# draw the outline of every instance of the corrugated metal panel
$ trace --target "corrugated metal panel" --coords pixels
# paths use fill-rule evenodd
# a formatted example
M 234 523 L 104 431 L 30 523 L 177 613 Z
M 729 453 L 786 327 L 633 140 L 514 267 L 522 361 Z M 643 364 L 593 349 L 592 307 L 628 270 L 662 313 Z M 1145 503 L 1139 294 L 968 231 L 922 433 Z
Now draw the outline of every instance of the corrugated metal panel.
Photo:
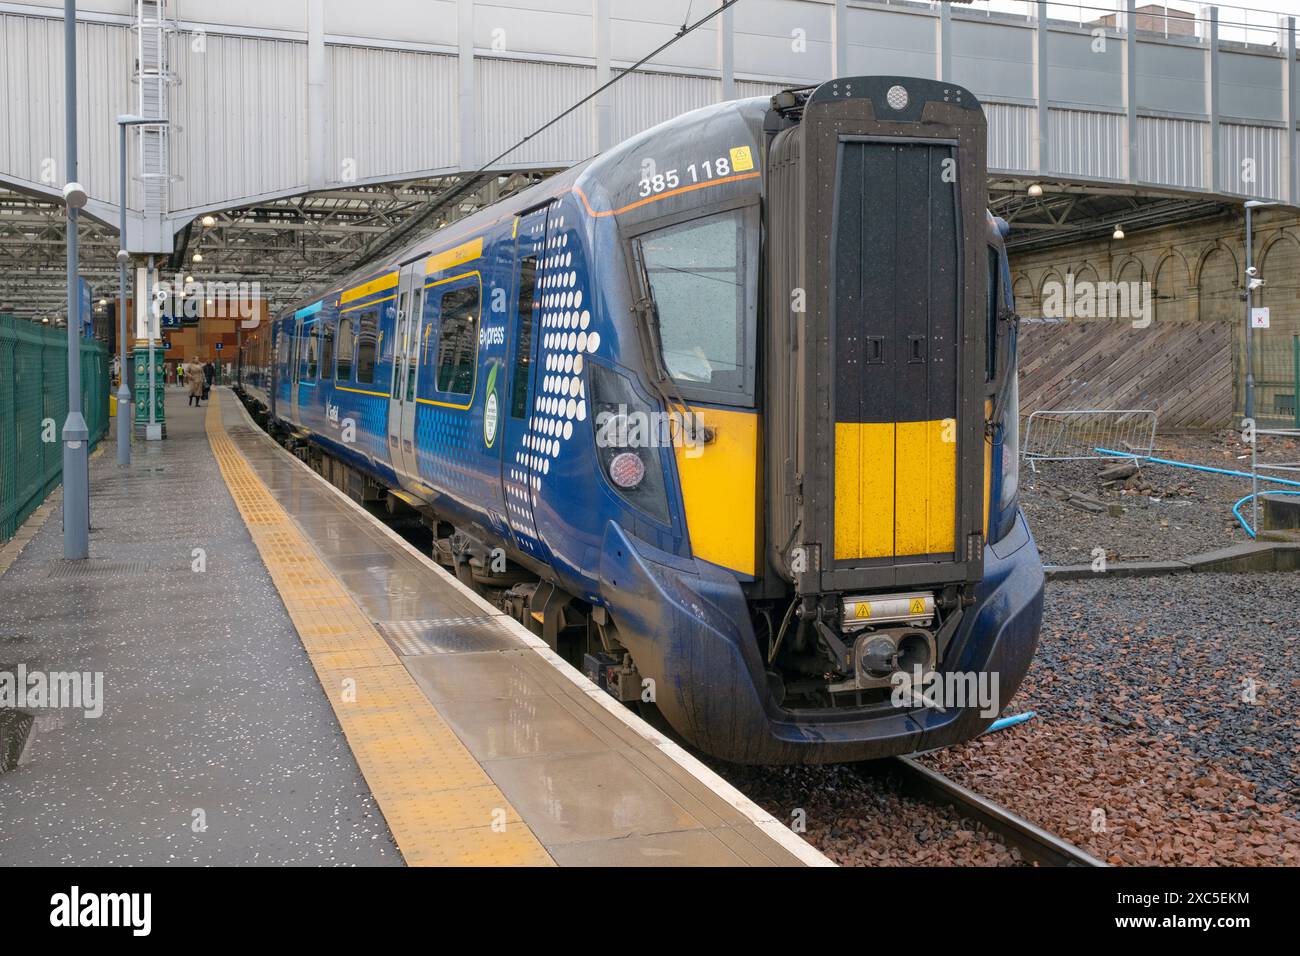
M 328 90 L 326 98 L 328 151 L 325 177 L 331 182 L 347 182 L 381 176 L 397 176 L 454 166 L 460 157 L 457 132 L 458 69 L 456 56 L 341 46 L 326 47 Z
M 612 115 L 615 142 L 620 141 L 685 112 L 717 102 L 720 94 L 720 81 L 709 78 L 640 72 L 623 76 L 612 89 Z
M 172 171 L 181 178 L 172 185 L 171 209 L 180 210 L 229 202 L 232 206 L 253 196 L 305 187 L 307 175 L 306 43 L 256 38 L 207 35 L 199 46 L 188 33 L 176 37 L 172 67 L 184 81 L 172 91 L 173 121 L 180 127 L 172 135 Z
M 1138 180 L 1165 185 L 1202 189 L 1208 187 L 1204 153 L 1204 146 L 1209 124 L 1197 121 L 1159 117 L 1138 117 Z
M 1052 171 L 1068 175 L 1100 178 L 1121 179 L 1125 176 L 1123 167 L 1125 116 L 1121 114 L 1077 110 L 1051 109 L 1049 117 L 1050 152 Z
M 1035 108 L 1011 104 L 984 102 L 983 107 L 986 114 L 988 126 L 988 165 L 991 171 L 1016 172 L 1033 171 L 1034 165 Z
M 757 96 L 770 96 L 776 93 L 800 84 L 792 84 L 737 80 L 735 84 L 736 98 L 747 98 Z
M 65 169 L 63 19 L 0 14 L 0 144 L 0 172 L 48 189 L 61 190 L 67 178 Z M 115 115 L 132 110 L 130 33 L 126 28 L 102 24 L 78 23 L 78 178 L 93 199 L 118 202 L 118 145 Z
M 577 66 L 480 58 L 475 60 L 477 134 L 476 141 L 480 163 L 486 162 L 590 93 L 594 85 L 594 69 Z M 531 166 L 567 166 L 589 157 L 595 150 L 592 101 L 582 107 L 502 159 L 499 164 L 505 167 Z
M 1283 130 L 1279 128 L 1223 123 L 1220 127 L 1220 142 L 1221 154 L 1220 187 L 1223 191 L 1258 197 L 1280 197 L 1282 190 L 1282 152 Z

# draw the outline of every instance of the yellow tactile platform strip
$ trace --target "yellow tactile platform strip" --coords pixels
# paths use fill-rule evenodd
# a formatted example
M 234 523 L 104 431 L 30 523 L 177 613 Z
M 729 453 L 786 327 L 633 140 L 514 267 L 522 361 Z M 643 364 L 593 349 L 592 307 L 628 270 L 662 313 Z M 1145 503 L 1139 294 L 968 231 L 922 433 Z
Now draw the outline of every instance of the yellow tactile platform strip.
M 375 628 L 258 477 L 226 433 L 215 389 L 206 414 L 206 432 L 224 479 L 300 637 L 361 770 L 408 865 L 553 865 L 552 858 L 427 698 Z

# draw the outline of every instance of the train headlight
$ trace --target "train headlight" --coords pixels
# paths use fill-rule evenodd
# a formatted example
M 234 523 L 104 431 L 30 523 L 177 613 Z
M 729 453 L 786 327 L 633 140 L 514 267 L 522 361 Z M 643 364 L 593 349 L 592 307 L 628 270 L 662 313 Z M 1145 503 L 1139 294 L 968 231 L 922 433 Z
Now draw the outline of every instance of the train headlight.
M 623 452 L 614 456 L 609 465 L 610 480 L 618 487 L 622 489 L 630 489 L 638 487 L 645 478 L 646 470 L 645 465 L 638 454 L 631 452 Z
M 665 524 L 670 522 L 660 429 L 655 427 L 657 410 L 626 375 L 595 362 L 585 364 L 592 400 L 596 453 L 609 485 L 625 502 Z

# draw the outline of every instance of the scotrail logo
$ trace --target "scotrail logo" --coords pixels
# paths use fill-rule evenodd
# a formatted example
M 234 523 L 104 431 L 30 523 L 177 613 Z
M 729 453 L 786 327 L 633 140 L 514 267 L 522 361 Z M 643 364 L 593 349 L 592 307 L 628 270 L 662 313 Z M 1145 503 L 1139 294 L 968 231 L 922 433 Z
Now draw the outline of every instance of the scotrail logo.
M 129 927 L 136 937 L 148 936 L 151 931 L 151 893 L 82 893 L 75 884 L 68 893 L 54 894 L 51 898 L 50 924 L 54 927 L 66 928 L 87 927 Z

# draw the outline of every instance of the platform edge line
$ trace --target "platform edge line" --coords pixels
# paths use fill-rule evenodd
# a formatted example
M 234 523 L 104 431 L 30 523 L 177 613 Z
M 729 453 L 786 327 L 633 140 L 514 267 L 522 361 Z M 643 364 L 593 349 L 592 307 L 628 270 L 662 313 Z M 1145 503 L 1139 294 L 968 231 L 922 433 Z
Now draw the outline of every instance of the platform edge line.
M 835 867 L 835 863 L 674 742 L 650 728 L 594 685 L 580 672 L 552 650 L 547 644 L 513 618 L 494 607 L 430 558 L 424 555 L 388 527 L 375 519 L 359 505 L 305 463 L 274 442 L 252 419 L 242 401 L 237 401 L 238 409 L 253 432 L 286 458 L 303 469 L 427 567 L 444 578 L 477 606 L 492 614 L 501 616 L 506 624 L 521 640 L 608 712 L 637 733 L 716 794 L 778 844 L 808 866 Z

